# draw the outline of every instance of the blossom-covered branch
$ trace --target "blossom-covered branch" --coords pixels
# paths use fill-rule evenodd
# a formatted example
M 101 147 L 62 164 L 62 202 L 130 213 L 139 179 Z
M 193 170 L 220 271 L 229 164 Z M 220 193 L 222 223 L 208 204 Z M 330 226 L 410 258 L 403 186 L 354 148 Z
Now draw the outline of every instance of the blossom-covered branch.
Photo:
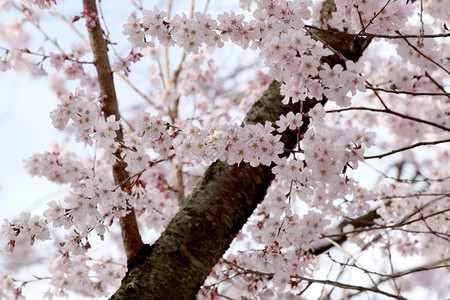
M 129 270 L 120 288 L 110 299 L 144 299 L 164 297 L 175 298 L 182 294 L 185 299 L 193 298 L 213 266 L 222 255 L 257 205 L 264 197 L 267 189 L 273 179 L 273 175 L 268 166 L 253 167 L 249 164 L 229 165 L 216 161 L 207 171 L 180 211 L 172 220 L 166 230 L 155 244 L 147 247 L 128 265 Z M 281 105 L 280 84 L 274 81 L 260 100 L 255 103 L 245 119 L 245 124 L 275 122 L 280 116 L 299 109 L 295 104 Z M 367 44 L 350 52 L 346 42 L 333 40 L 329 42 L 334 48 L 351 53 L 353 58 L 361 56 Z M 288 149 L 294 148 L 297 143 L 297 134 L 285 131 L 281 139 Z M 302 109 L 305 114 L 320 101 L 313 99 L 309 99 L 303 103 Z M 305 122 L 298 131 L 303 136 L 310 122 Z M 335 64 L 343 62 L 336 56 L 328 59 Z M 321 34 L 322 39 L 327 40 L 327 34 Z M 250 182 L 244 178 L 253 178 Z M 180 277 L 180 272 L 186 276 Z

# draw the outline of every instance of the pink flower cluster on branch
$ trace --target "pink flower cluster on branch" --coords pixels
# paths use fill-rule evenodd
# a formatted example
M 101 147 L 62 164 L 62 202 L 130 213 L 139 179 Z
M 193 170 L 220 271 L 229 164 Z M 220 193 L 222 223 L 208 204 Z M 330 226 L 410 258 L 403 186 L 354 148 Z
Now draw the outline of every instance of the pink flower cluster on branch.
M 264 126 L 260 124 L 240 126 L 236 124 L 231 125 L 227 124 L 222 125 L 210 124 L 201 129 L 193 125 L 189 125 L 181 132 L 177 136 L 174 141 L 174 148 L 177 153 L 184 157 L 200 161 L 204 161 L 208 163 L 217 160 L 225 161 L 229 164 L 241 163 L 242 161 L 254 166 L 261 164 L 269 166 L 278 160 L 278 155 L 283 152 L 283 144 L 279 141 L 281 136 L 271 134 L 275 129 L 270 122 L 266 122 Z
M 284 82 L 281 93 L 286 96 L 285 103 L 290 102 L 304 101 L 307 97 L 312 98 L 319 97 L 323 94 L 341 106 L 348 106 L 351 99 L 345 95 L 350 91 L 355 94 L 356 90 L 365 91 L 365 77 L 359 74 L 364 66 L 359 63 L 347 62 L 346 69 L 337 64 L 332 71 L 328 64 L 320 64 L 320 58 L 331 53 L 328 49 L 324 49 L 321 44 L 310 37 L 304 29 L 304 22 L 310 18 L 309 2 L 295 3 L 287 1 L 276 7 L 268 1 L 257 1 L 258 8 L 253 13 L 254 19 L 249 22 L 245 21 L 243 15 L 237 15 L 233 12 L 220 14 L 216 21 L 209 16 L 197 12 L 192 20 L 183 15 L 176 15 L 168 22 L 164 21 L 166 13 L 156 8 L 143 11 L 144 16 L 142 20 L 133 16 L 129 17 L 123 32 L 135 46 L 140 48 L 155 46 L 150 38 L 156 38 L 164 46 L 177 45 L 189 53 L 198 53 L 202 44 L 216 48 L 223 47 L 225 41 L 230 41 L 243 48 L 249 47 L 254 50 L 260 50 L 260 56 L 269 68 L 272 76 L 276 79 Z

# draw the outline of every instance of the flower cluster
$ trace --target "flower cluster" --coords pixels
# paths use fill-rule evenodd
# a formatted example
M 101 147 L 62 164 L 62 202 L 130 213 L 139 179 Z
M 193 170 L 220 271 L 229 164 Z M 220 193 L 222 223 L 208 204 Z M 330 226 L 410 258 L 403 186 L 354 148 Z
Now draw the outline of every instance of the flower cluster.
M 63 95 L 60 99 L 61 102 L 56 109 L 51 112 L 50 116 L 52 120 L 54 127 L 62 131 L 71 119 L 73 125 L 77 127 L 77 142 L 82 141 L 86 144 L 92 145 L 93 143 L 91 135 L 94 133 L 93 125 L 96 124 L 97 118 L 99 114 L 99 108 L 96 104 L 84 100 L 85 92 L 78 88 L 74 94 L 70 93 L 67 95 Z
M 126 210 L 130 196 L 121 190 L 116 188 L 112 182 L 104 182 L 97 180 L 87 179 L 65 197 L 61 203 L 52 202 L 48 203 L 48 209 L 43 213 L 49 223 L 52 222 L 54 227 L 63 227 L 67 229 L 72 228 L 74 229 L 71 235 L 66 236 L 65 242 L 62 248 L 64 252 L 75 254 L 81 254 L 85 251 L 90 248 L 89 241 L 89 235 L 94 231 L 98 236 L 102 237 L 105 233 L 107 227 L 112 225 L 114 221 L 128 212 Z
M 242 127 L 236 124 L 231 125 L 227 124 L 220 125 L 216 124 L 209 124 L 203 128 L 198 128 L 194 124 L 190 124 L 177 135 L 173 142 L 176 153 L 184 157 L 199 161 L 203 160 L 208 163 L 217 160 L 225 161 L 229 164 L 233 164 L 243 162 L 250 163 L 253 167 L 261 164 L 269 166 L 272 162 L 277 161 L 278 157 L 283 151 L 283 144 L 279 141 L 282 136 L 270 134 L 276 129 L 267 121 L 264 126 L 260 124 L 254 124 L 246 125 Z
M 112 225 L 114 221 L 125 215 L 130 196 L 122 191 L 115 189 L 114 185 L 110 182 L 103 182 L 96 180 L 87 179 L 80 183 L 59 203 L 52 201 L 47 204 L 48 208 L 43 214 L 44 218 L 37 216 L 32 216 L 28 213 L 22 213 L 19 221 L 13 223 L 6 221 L 2 226 L 1 233 L 8 241 L 9 249 L 12 251 L 18 238 L 28 240 L 33 244 L 35 240 L 45 240 L 50 238 L 50 233 L 48 227 L 51 223 L 53 227 L 63 227 L 66 229 L 73 229 L 72 233 L 67 235 L 64 242 L 61 245 L 61 252 L 68 253 L 77 255 L 82 254 L 90 248 L 89 240 L 89 236 L 93 231 L 102 238 L 106 231 L 107 227 Z
M 15 247 L 16 239 L 20 238 L 25 240 L 29 240 L 31 246 L 34 244 L 35 240 L 50 240 L 50 232 L 48 228 L 46 220 L 36 215 L 32 217 L 30 213 L 22 212 L 20 218 L 17 222 L 11 223 L 7 220 L 2 224 L 0 232 L 3 237 L 8 241 L 8 246 L 11 253 Z
M 140 53 L 135 53 L 134 51 L 130 51 L 132 52 L 125 58 L 118 58 L 118 59 L 113 65 L 114 71 L 116 72 L 123 71 L 126 77 L 127 76 L 128 77 L 130 71 L 129 66 L 130 68 L 131 63 L 135 63 L 139 61 L 143 55 Z
M 282 132 L 286 130 L 287 127 L 291 130 L 295 130 L 299 128 L 300 128 L 303 123 L 302 118 L 303 120 L 303 118 L 302 114 L 298 113 L 294 114 L 293 112 L 290 112 L 286 115 L 281 115 L 279 120 L 275 122 L 278 127 L 277 131 L 281 133 Z
M 96 13 L 92 13 L 90 12 L 85 8 L 84 9 L 81 13 L 81 14 L 86 20 L 86 27 L 95 28 L 96 24 L 96 23 L 99 19 Z
M 50 270 L 53 275 L 50 279 L 50 287 L 48 291 L 43 294 L 51 300 L 53 296 L 62 297 L 67 297 L 69 291 L 74 291 L 85 296 L 96 297 L 108 295 L 109 288 L 116 286 L 118 282 L 124 275 L 125 267 L 111 261 L 92 263 L 88 257 L 83 256 L 79 256 L 69 259 L 65 257 L 56 256 L 52 258 L 52 263 Z
M 206 98 L 208 96 L 206 92 L 211 89 L 215 82 L 215 76 L 218 70 L 217 66 L 215 66 L 213 60 L 206 60 L 205 55 L 200 54 L 194 55 L 184 61 L 182 65 L 185 71 L 185 72 L 179 84 L 180 94 L 185 97 L 199 94 L 203 94 Z M 206 64 L 206 68 L 202 68 L 202 64 Z M 213 87 L 219 91 L 220 87 Z
M 446 57 L 443 52 L 438 48 L 438 44 L 435 40 L 431 39 L 426 39 L 422 40 L 418 39 L 412 40 L 404 39 L 406 40 L 401 39 L 394 42 L 397 47 L 397 54 L 406 62 L 412 63 L 415 66 L 417 66 L 418 71 L 417 73 L 422 75 L 426 72 L 431 72 L 435 70 L 439 69 L 439 63 L 445 64 Z M 425 26 L 424 35 L 432 32 L 431 28 Z M 410 45 L 411 45 L 417 49 L 421 49 L 418 51 L 414 50 Z
M 397 1 L 387 1 L 369 2 L 362 0 L 353 1 L 337 0 L 335 2 L 337 11 L 332 14 L 334 15 L 329 24 L 334 28 L 341 30 L 345 28 L 351 29 L 354 32 L 358 32 L 362 31 L 370 33 L 392 33 L 404 26 L 409 16 L 411 16 L 413 12 L 413 7 L 409 5 L 405 5 Z
M 34 176 L 45 177 L 50 181 L 60 184 L 69 183 L 73 185 L 78 185 L 79 181 L 86 176 L 88 172 L 81 162 L 74 158 L 70 153 L 64 152 L 47 152 L 40 154 L 35 154 L 31 157 L 25 160 L 25 167 L 30 175 Z
M 75 129 L 76 133 L 76 141 L 92 146 L 95 140 L 99 146 L 105 150 L 105 158 L 116 160 L 115 154 L 120 144 L 115 140 L 117 135 L 116 131 L 120 129 L 120 123 L 114 116 L 110 116 L 105 120 L 102 115 L 98 103 L 88 99 L 85 95 L 84 90 L 77 89 L 75 93 L 63 94 L 60 98 L 61 103 L 51 112 L 50 117 L 52 118 L 53 124 L 58 130 L 63 130 L 71 120 L 71 127 Z
M 13 297 L 16 299 L 22 299 L 24 298 L 20 297 L 21 293 L 21 289 L 15 285 L 15 281 L 11 276 L 10 274 L 4 271 L 0 271 L 0 297 L 3 299 L 13 299 Z
M 273 169 L 273 173 L 277 175 L 279 179 L 283 181 L 292 182 L 294 190 L 298 189 L 298 195 L 302 199 L 311 194 L 311 186 L 315 191 L 315 195 L 321 199 L 316 205 L 321 205 L 327 199 L 332 200 L 338 197 L 343 197 L 352 190 L 349 178 L 345 175 L 347 166 L 357 168 L 359 162 L 363 160 L 364 148 L 372 146 L 375 133 L 354 129 L 345 131 L 333 130 L 329 130 L 324 124 L 325 111 L 321 104 L 317 104 L 309 113 L 312 120 L 310 127 L 299 143 L 302 155 L 297 155 L 294 159 L 282 158 Z M 294 119 L 292 114 L 290 124 L 299 122 Z M 287 125 L 279 121 L 283 127 Z M 328 188 L 334 187 L 328 191 Z
M 341 106 L 347 106 L 351 103 L 347 93 L 351 91 L 354 95 L 356 90 L 365 91 L 365 77 L 360 75 L 363 65 L 359 63 L 347 62 L 345 70 L 340 64 L 332 68 L 327 64 L 320 64 L 320 58 L 332 52 L 323 48 L 321 43 L 314 40 L 303 29 L 303 21 L 310 18 L 308 3 L 300 2 L 295 4 L 291 2 L 282 2 L 278 7 L 266 1 L 260 1 L 257 8 L 254 12 L 255 19 L 249 22 L 245 21 L 243 15 L 237 15 L 233 12 L 220 14 L 215 22 L 209 15 L 196 13 L 193 19 L 177 15 L 169 22 L 164 23 L 163 18 L 167 15 L 156 8 L 152 11 L 143 10 L 144 16 L 142 23 L 134 17 L 130 17 L 129 23 L 124 26 L 124 33 L 135 46 L 139 47 L 152 46 L 145 42 L 147 36 L 158 38 L 162 45 L 168 46 L 174 43 L 191 53 L 197 53 L 202 43 L 212 47 L 223 47 L 223 42 L 229 40 L 243 48 L 259 49 L 261 57 L 269 68 L 274 78 L 284 82 L 280 91 L 285 97 L 284 103 L 291 101 L 295 102 L 324 95 Z M 159 24 L 153 24 L 149 19 Z
M 138 148 L 146 149 L 150 149 L 159 154 L 162 158 L 166 158 L 172 154 L 172 137 L 169 133 L 168 129 L 170 125 L 166 122 L 162 120 L 161 116 L 152 116 L 151 114 L 143 112 L 137 117 L 137 126 L 133 135 L 126 135 L 125 138 L 127 145 Z M 133 153 L 132 156 L 136 156 Z

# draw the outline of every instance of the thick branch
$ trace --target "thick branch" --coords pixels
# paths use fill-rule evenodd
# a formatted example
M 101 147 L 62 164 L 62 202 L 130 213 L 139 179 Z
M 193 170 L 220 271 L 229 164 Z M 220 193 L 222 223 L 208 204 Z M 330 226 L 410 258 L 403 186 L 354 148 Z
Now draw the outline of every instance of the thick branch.
M 116 120 L 120 120 L 120 116 L 111 67 L 109 61 L 107 44 L 103 35 L 103 31 L 97 17 L 96 26 L 92 28 L 88 26 L 88 30 L 91 47 L 94 55 L 94 64 L 97 70 L 101 96 L 103 103 L 102 109 L 105 119 L 114 115 Z M 120 222 L 125 250 L 128 260 L 135 256 L 138 250 L 144 247 L 138 228 L 134 209 L 130 208 L 128 214 L 120 219 Z M 130 186 L 129 175 L 126 169 L 126 163 L 120 159 L 120 149 L 114 154 L 119 158 L 113 167 L 113 172 L 115 184 L 121 186 L 122 190 L 130 192 Z M 93 14 L 98 15 L 98 13 L 95 0 L 83 0 L 83 4 L 89 15 Z M 117 136 L 116 139 L 119 143 L 123 143 L 123 131 L 121 126 L 116 132 Z
M 251 167 L 249 164 L 231 165 L 221 162 L 215 162 L 207 171 L 197 187 L 187 199 L 184 206 L 171 222 L 159 240 L 152 246 L 139 253 L 140 257 L 134 261 L 128 266 L 130 270 L 124 280 L 122 286 L 112 299 L 192 299 L 195 295 L 208 274 L 252 213 L 258 204 L 264 198 L 267 188 L 274 177 L 268 166 Z M 280 114 L 285 114 L 299 106 L 295 105 L 285 106 L 280 105 L 282 98 L 279 93 L 279 83 L 273 82 L 262 98 L 253 107 L 246 119 L 246 123 L 254 123 L 264 120 L 273 121 L 277 120 Z M 286 135 L 282 137 L 287 147 L 293 148 L 296 142 L 296 135 Z M 317 101 L 310 101 L 304 105 L 304 110 L 308 110 Z M 307 124 L 301 130 L 306 132 Z
M 220 162 L 215 162 L 208 169 L 202 179 L 168 227 L 155 244 L 151 246 L 146 246 L 128 266 L 129 270 L 122 282 L 121 287 L 110 299 L 193 299 L 212 268 L 222 256 L 231 242 L 250 216 L 256 207 L 263 199 L 273 177 L 270 167 L 264 166 L 252 167 L 248 164 L 230 165 Z M 279 83 L 274 81 L 262 97 L 254 105 L 245 119 L 245 123 L 262 123 L 277 120 L 281 114 L 286 114 L 290 111 L 298 111 L 299 105 L 282 106 L 281 102 L 283 98 L 279 92 Z M 316 32 L 318 36 L 349 59 L 358 60 L 368 43 L 362 38 L 358 38 L 351 44 L 344 40 L 338 39 L 321 32 Z M 297 141 L 297 134 L 286 132 L 281 137 L 287 149 L 292 149 Z M 306 101 L 303 105 L 303 112 L 308 112 L 318 101 L 314 99 Z M 330 64 L 343 63 L 339 55 L 333 55 L 325 60 Z M 300 135 L 305 133 L 309 123 L 307 119 L 300 130 Z

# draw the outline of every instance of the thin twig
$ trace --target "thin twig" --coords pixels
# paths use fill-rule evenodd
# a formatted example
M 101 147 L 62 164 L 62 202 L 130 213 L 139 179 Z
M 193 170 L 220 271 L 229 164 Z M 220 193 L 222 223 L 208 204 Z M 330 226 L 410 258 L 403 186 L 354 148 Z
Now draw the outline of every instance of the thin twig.
M 72 29 L 75 33 L 85 44 L 85 45 L 89 46 L 89 42 L 78 30 L 73 24 L 73 22 L 70 22 L 63 16 L 52 6 L 51 7 L 51 12 L 57 17 L 61 20 Z
M 390 110 L 387 105 L 386 105 L 384 101 L 377 91 L 373 89 L 373 85 L 367 81 L 366 80 L 366 84 L 367 84 L 369 88 L 372 88 L 372 90 L 381 103 L 385 109 L 390 111 Z
M 396 153 L 405 151 L 411 149 L 421 146 L 430 145 L 436 145 L 438 144 L 450 142 L 450 139 L 446 139 L 442 140 L 433 141 L 425 142 L 420 142 L 407 146 L 397 149 L 391 151 L 386 153 L 377 155 L 369 156 L 364 156 L 364 159 L 382 158 Z
M 426 71 L 425 72 L 425 76 L 431 81 L 442 91 L 450 98 L 450 93 L 447 92 L 444 87 L 440 84 Z
M 338 51 L 332 47 L 332 46 L 320 37 L 307 28 L 305 26 L 305 30 L 315 39 L 321 42 L 321 43 L 335 54 L 341 59 L 346 62 L 348 60 L 347 58 L 343 56 L 343 54 Z
M 346 254 L 354 261 L 355 265 L 359 266 L 362 269 L 360 270 L 365 270 L 365 268 L 359 263 L 355 257 L 340 245 L 331 239 L 318 234 L 318 237 L 325 240 L 333 245 L 337 248 L 344 252 Z M 368 272 L 365 272 L 369 278 L 371 282 L 375 285 L 377 284 L 375 282 Z
M 450 97 L 450 93 L 444 92 L 445 93 L 426 92 L 412 92 L 400 90 L 393 90 L 381 88 L 377 88 L 368 85 L 366 88 L 375 91 L 379 91 L 388 93 L 399 94 L 403 94 L 415 96 L 445 96 Z
M 445 131 L 450 131 L 450 128 L 448 128 L 442 125 L 429 121 L 406 115 L 395 111 L 383 109 L 379 109 L 367 107 L 349 107 L 347 108 L 331 110 L 325 111 L 328 113 L 336 113 L 345 111 L 360 110 L 374 112 L 378 112 L 390 114 L 406 119 L 413 121 L 430 125 L 436 127 Z
M 355 35 L 354 39 L 355 39 L 360 36 L 360 34 L 365 32 L 365 31 L 372 23 L 378 16 L 378 15 L 382 13 L 383 11 L 387 6 L 390 2 L 392 0 L 388 0 L 382 8 L 372 17 L 366 25 L 362 24 L 364 26 L 361 27 L 363 27 L 358 34 Z M 358 12 L 359 14 L 359 9 Z M 362 19 L 361 22 L 362 23 Z M 361 19 L 361 16 L 360 17 Z
M 396 278 L 404 276 L 409 274 L 416 273 L 424 271 L 428 271 L 441 268 L 449 268 L 449 264 L 440 265 L 436 265 L 442 262 L 444 263 L 449 261 L 450 259 L 450 258 L 445 258 L 441 260 L 440 260 L 427 264 L 397 273 L 397 274 L 386 275 L 382 274 L 377 274 L 377 275 L 385 277 L 380 280 L 379 280 L 378 284 L 382 283 L 393 278 Z M 360 291 L 349 296 L 349 298 L 354 297 L 365 291 Z
M 31 51 L 27 48 L 19 49 L 21 48 L 17 48 L 14 50 L 17 50 L 24 54 L 28 54 L 30 55 L 42 57 L 42 61 L 51 57 L 48 55 Z M 76 62 L 82 64 L 93 64 L 93 62 L 91 61 L 81 61 L 70 56 L 69 56 L 63 52 L 60 53 L 64 56 L 65 61 L 66 60 L 70 60 L 68 61 Z M 6 52 L 7 53 L 11 50 L 3 47 L 0 47 L 0 50 L 2 50 Z
M 409 42 L 410 41 L 406 38 L 403 38 L 404 41 L 412 48 L 418 53 L 441 69 L 445 72 L 450 75 L 450 71 L 445 68 L 440 64 L 435 61 L 426 55 L 415 46 Z M 399 30 L 394 31 L 399 35 L 402 36 Z

